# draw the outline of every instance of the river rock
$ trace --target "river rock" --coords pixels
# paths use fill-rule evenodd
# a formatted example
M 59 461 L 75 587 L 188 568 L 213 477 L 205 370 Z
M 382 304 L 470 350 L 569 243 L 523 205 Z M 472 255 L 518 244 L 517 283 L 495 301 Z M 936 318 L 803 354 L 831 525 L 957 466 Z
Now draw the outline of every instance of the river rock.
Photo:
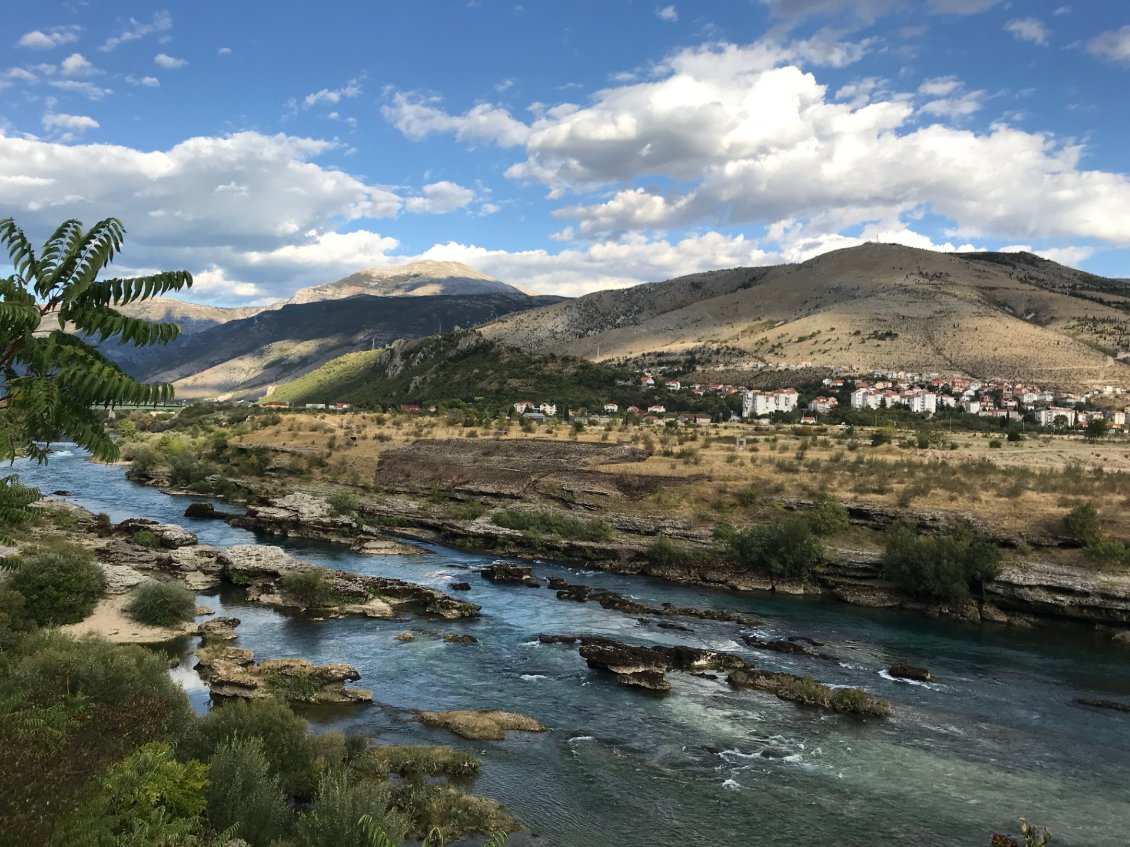
M 371 702 L 373 693 L 366 689 L 344 687 L 344 683 L 358 680 L 360 676 L 352 666 L 340 662 L 319 666 L 301 658 L 266 659 L 256 665 L 253 652 L 244 648 L 213 644 L 197 649 L 197 670 L 214 696 L 247 699 L 265 699 L 275 695 L 291 702 L 330 703 Z
M 907 679 L 923 682 L 933 682 L 933 676 L 929 670 L 921 667 L 911 665 L 905 662 L 899 661 L 893 664 L 889 667 L 888 672 L 892 677 Z
M 492 582 L 505 584 L 536 585 L 533 580 L 532 568 L 504 562 L 495 562 L 480 571 L 481 575 Z
M 151 532 L 157 539 L 160 546 L 167 549 L 173 549 L 197 544 L 198 539 L 195 535 L 182 527 L 174 524 L 163 524 L 153 520 L 138 518 L 132 518 L 121 522 L 114 528 L 117 533 L 132 536 L 141 531 Z
M 743 635 L 743 641 L 749 646 L 756 649 L 782 653 L 787 655 L 800 656 L 834 661 L 838 657 L 825 653 L 815 651 L 796 640 L 791 639 L 777 640 L 764 640 L 752 634 Z
M 184 513 L 184 517 L 195 518 L 225 520 L 236 516 L 236 513 L 218 510 L 213 503 L 206 501 L 197 501 L 189 504 Z
M 218 641 L 233 640 L 237 637 L 236 629 L 240 623 L 240 619 L 233 617 L 218 617 L 200 624 L 198 631 L 205 639 Z
M 471 585 L 467 582 L 455 582 L 450 585 L 450 589 L 458 591 L 467 591 L 471 590 Z
M 472 635 L 464 633 L 448 633 L 443 636 L 443 641 L 447 643 L 462 644 L 472 644 L 477 643 L 478 640 Z
M 243 580 L 272 579 L 302 569 L 303 565 L 284 550 L 276 546 L 255 544 L 229 546 L 220 551 L 218 557 L 228 578 L 236 582 Z
M 538 638 L 541 644 L 562 644 L 571 645 L 575 644 L 581 640 L 579 636 L 573 635 L 540 634 Z
M 494 710 L 477 711 L 465 710 L 455 710 L 442 712 L 421 711 L 416 717 L 420 722 L 428 726 L 442 728 L 471 740 L 500 740 L 505 739 L 507 731 L 544 732 L 547 728 L 534 718 L 516 713 Z

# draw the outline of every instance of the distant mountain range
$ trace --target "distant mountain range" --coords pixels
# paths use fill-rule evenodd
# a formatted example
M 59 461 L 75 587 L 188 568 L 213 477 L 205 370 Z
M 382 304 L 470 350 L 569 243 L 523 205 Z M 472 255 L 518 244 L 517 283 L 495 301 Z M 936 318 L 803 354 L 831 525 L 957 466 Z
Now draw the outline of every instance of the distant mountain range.
M 827 368 L 847 373 L 893 370 L 995 377 L 1074 389 L 1110 384 L 1130 388 L 1130 368 L 1123 360 L 1130 356 L 1130 282 L 1088 274 L 1027 253 L 941 253 L 894 245 L 869 244 L 825 254 L 800 264 L 712 271 L 627 289 L 599 292 L 530 312 L 506 316 L 481 328 L 482 336 L 536 353 L 570 354 L 594 360 L 630 362 L 659 355 L 671 363 L 710 356 L 739 371 L 761 363 Z
M 560 302 L 561 297 L 535 297 L 456 262 L 419 262 L 394 268 L 363 270 L 336 282 L 302 289 L 289 300 L 260 307 L 225 309 L 162 298 L 128 306 L 121 310 L 135 316 L 181 323 L 182 335 L 169 346 L 148 348 L 108 347 L 104 351 L 134 375 L 147 381 L 174 382 L 178 397 L 261 396 L 276 383 L 300 376 L 341 354 L 380 347 L 394 340 L 435 334 L 482 323 L 519 311 Z
M 475 327 L 497 352 L 510 345 L 535 356 L 560 354 L 630 367 L 656 362 L 748 372 L 766 364 L 854 373 L 894 370 L 1000 378 L 1074 390 L 1112 385 L 1130 389 L 1130 281 L 1099 277 L 1025 253 L 940 253 L 893 245 L 869 244 L 828 253 L 801 264 L 710 271 L 626 289 L 599 292 L 575 299 L 536 297 L 456 263 L 418 263 L 398 268 L 362 271 L 334 283 L 305 288 L 285 303 L 277 303 L 253 313 L 180 304 L 145 304 L 148 316 L 182 320 L 188 333 L 169 348 L 143 351 L 141 358 L 123 359 L 130 371 L 149 380 L 174 381 L 180 396 L 259 395 L 280 384 L 315 371 L 338 355 L 375 349 L 390 342 Z M 301 383 L 326 386 L 325 373 L 343 373 L 338 365 Z M 436 395 L 434 373 L 428 370 L 429 396 Z M 511 374 L 517 359 L 501 353 Z M 493 352 L 480 355 L 484 369 Z M 398 384 L 398 397 L 411 392 Z M 427 345 L 408 348 L 426 354 Z

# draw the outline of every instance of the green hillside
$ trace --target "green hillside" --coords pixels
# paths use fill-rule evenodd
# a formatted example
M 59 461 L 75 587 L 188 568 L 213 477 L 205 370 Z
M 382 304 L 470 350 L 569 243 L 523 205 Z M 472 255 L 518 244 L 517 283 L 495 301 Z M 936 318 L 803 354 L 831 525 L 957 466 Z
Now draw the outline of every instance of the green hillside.
M 345 355 L 304 376 L 278 387 L 267 399 L 303 403 L 345 402 L 368 407 L 415 403 L 420 405 L 466 403 L 498 411 L 518 401 L 551 402 L 574 411 L 581 409 L 596 411 L 606 402 L 616 402 L 622 409 L 634 405 L 642 407 L 668 399 L 666 393 L 639 389 L 633 371 L 568 356 L 539 355 L 487 340 L 474 330 L 463 330 L 399 343 L 384 349 Z M 710 397 L 689 402 L 684 396 L 676 409 L 722 412 L 722 401 Z

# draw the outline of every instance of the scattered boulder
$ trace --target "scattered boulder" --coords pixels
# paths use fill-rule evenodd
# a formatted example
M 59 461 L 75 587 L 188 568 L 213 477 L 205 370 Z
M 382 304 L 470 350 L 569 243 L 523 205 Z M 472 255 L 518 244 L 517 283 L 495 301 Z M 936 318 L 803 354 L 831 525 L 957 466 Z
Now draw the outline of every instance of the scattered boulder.
M 195 616 L 199 617 L 215 615 L 215 611 L 211 607 L 204 605 L 198 605 L 195 609 Z
M 675 631 L 686 632 L 693 632 L 693 629 L 679 624 L 664 621 L 660 621 L 655 625 L 659 628 Z
M 528 585 L 537 586 L 533 579 L 532 568 L 503 562 L 495 562 L 480 571 L 483 577 L 495 583 Z
M 573 645 L 580 641 L 580 636 L 572 635 L 539 634 L 539 642 L 542 644 L 562 644 Z
M 462 644 L 473 644 L 478 642 L 478 639 L 469 634 L 463 633 L 448 633 L 443 636 L 443 641 L 447 643 Z
M 385 539 L 370 539 L 359 541 L 351 546 L 351 550 L 358 553 L 377 556 L 398 555 L 419 555 L 425 552 L 422 548 L 396 541 Z
M 395 640 L 399 642 L 409 642 L 415 640 L 416 636 L 410 632 L 402 632 L 395 636 Z
M 897 661 L 888 668 L 888 672 L 892 677 L 913 680 L 923 682 L 933 682 L 933 676 L 929 670 L 921 667 L 911 665 L 902 661 Z
M 749 666 L 731 671 L 727 678 L 729 684 L 738 688 L 749 688 L 773 694 L 780 699 L 802 705 L 818 707 L 835 711 L 882 717 L 888 717 L 892 712 L 889 703 L 870 695 L 858 688 L 834 689 L 811 678 L 778 672 L 772 672 Z
M 561 590 L 567 588 L 569 584 L 565 579 L 561 577 L 552 576 L 547 578 L 548 587 L 554 590 Z
M 67 497 L 74 496 L 74 491 L 60 489 L 51 492 L 52 496 Z
M 228 546 L 219 552 L 218 557 L 226 575 L 233 582 L 247 582 L 263 579 L 274 579 L 302 568 L 302 564 L 283 549 L 272 545 L 248 544 Z
M 548 728 L 534 718 L 516 713 L 494 710 L 475 711 L 469 710 L 455 710 L 442 712 L 421 711 L 416 718 L 427 726 L 441 728 L 472 740 L 501 740 L 505 738 L 508 731 L 543 732 Z
M 235 513 L 227 512 L 217 509 L 213 503 L 206 501 L 196 501 L 189 504 L 184 513 L 184 517 L 195 518 L 225 520 L 238 516 Z
M 240 623 L 240 619 L 233 617 L 218 617 L 200 624 L 198 631 L 206 641 L 221 641 L 234 640 L 237 636 L 236 629 Z
M 791 639 L 779 640 L 764 640 L 752 634 L 743 635 L 743 641 L 749 646 L 755 649 L 782 653 L 788 655 L 799 656 L 829 660 L 836 660 L 835 656 L 825 653 L 815 651 L 796 640 Z
M 467 582 L 458 582 L 450 584 L 450 588 L 453 590 L 460 591 L 467 591 L 471 590 L 471 585 Z
M 572 600 L 578 602 L 587 602 L 592 589 L 588 585 L 573 584 L 575 585 L 566 584 L 564 588 L 557 590 L 556 595 L 557 599 L 564 600 Z

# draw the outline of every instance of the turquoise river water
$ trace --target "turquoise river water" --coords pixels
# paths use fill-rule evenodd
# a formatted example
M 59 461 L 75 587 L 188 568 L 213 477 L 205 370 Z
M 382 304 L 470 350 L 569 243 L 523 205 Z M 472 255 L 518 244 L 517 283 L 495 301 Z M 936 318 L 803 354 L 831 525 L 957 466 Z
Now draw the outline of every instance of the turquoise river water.
M 687 619 L 691 634 L 641 626 L 633 617 L 588 604 L 558 601 L 550 590 L 491 584 L 474 573 L 491 558 L 431 544 L 423 556 L 372 558 L 335 545 L 264 539 L 221 522 L 183 518 L 188 499 L 126 481 L 122 468 L 92 464 L 64 448 L 45 467 L 16 463 L 23 482 L 73 492 L 69 500 L 113 518 L 144 517 L 186 526 L 206 544 L 276 543 L 307 562 L 443 587 L 453 581 L 471 581 L 466 597 L 482 606 L 482 619 L 464 622 L 351 619 L 309 621 L 243 603 L 237 590 L 199 599 L 242 620 L 238 642 L 261 658 L 299 656 L 318 662 L 343 661 L 356 666 L 379 705 L 307 711 L 314 729 L 340 729 L 395 743 L 442 743 L 476 750 L 485 764 L 472 790 L 501 800 L 529 829 L 510 844 L 562 847 L 647 847 L 674 844 L 842 847 L 988 845 L 990 831 L 1012 831 L 1021 815 L 1050 827 L 1056 847 L 1124 847 L 1130 843 L 1130 717 L 1076 705 L 1076 698 L 1130 698 L 1130 651 L 1081 629 L 1010 630 L 766 594 L 732 594 L 536 561 L 536 576 L 556 575 L 651 602 L 738 609 L 765 621 L 751 632 L 770 638 L 802 633 L 826 642 L 839 663 L 755 653 L 744 646 L 740 626 Z M 724 682 L 672 673 L 673 690 L 664 697 L 629 689 L 587 666 L 574 648 L 539 645 L 538 633 L 602 634 L 638 643 L 682 643 L 740 653 L 769 668 L 812 675 L 831 685 L 856 685 L 893 702 L 893 718 L 867 720 L 804 709 L 755 692 L 731 690 Z M 497 708 L 531 714 L 552 728 L 545 734 L 512 733 L 504 742 L 471 742 L 412 722 L 412 709 Z M 897 658 L 928 666 L 938 681 L 917 685 L 888 678 L 882 670 Z M 200 710 L 208 707 L 207 692 L 191 669 L 192 640 L 186 640 L 184 661 L 174 672 Z M 446 644 L 440 636 L 458 630 L 474 634 L 477 645 Z M 418 636 L 405 644 L 393 638 L 407 629 Z

